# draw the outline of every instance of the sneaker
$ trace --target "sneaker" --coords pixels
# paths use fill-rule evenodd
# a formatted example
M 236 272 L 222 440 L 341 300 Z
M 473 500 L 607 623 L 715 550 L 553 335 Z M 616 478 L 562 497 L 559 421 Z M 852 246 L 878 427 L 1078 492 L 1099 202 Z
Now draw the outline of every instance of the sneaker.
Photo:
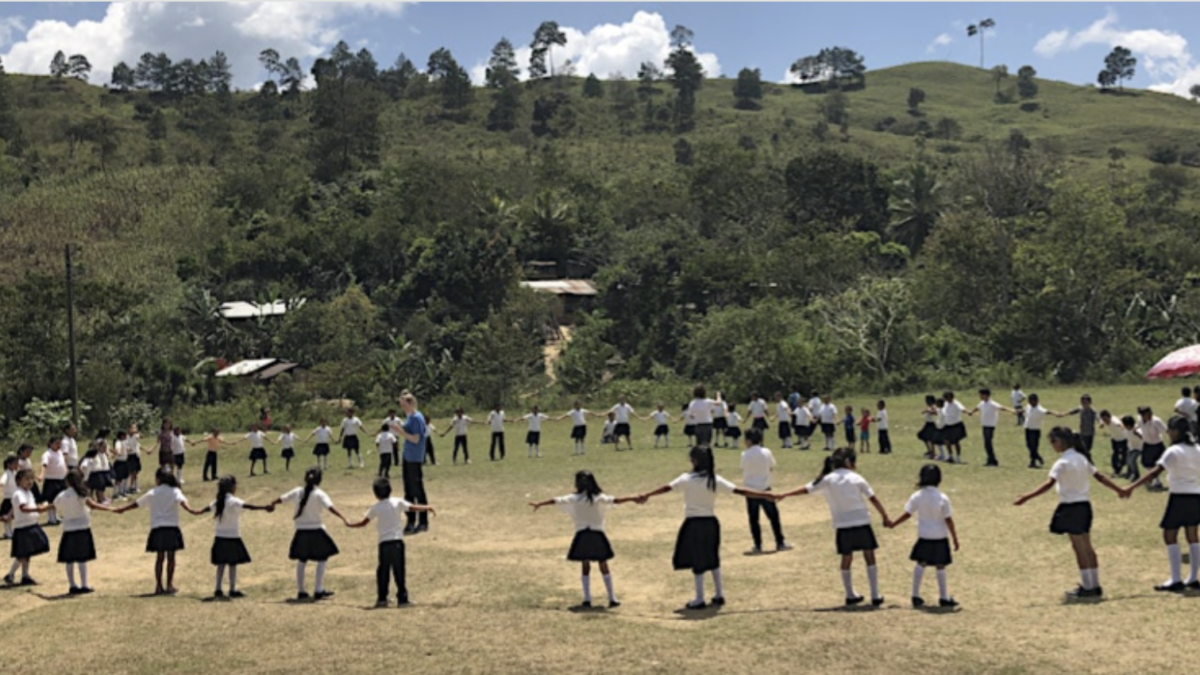
M 871 599 L 871 603 L 873 607 L 878 607 L 882 606 L 885 600 L 883 596 Z
M 1184 591 L 1186 587 L 1183 582 L 1170 582 L 1154 586 L 1154 591 L 1165 592 L 1180 593 Z
M 239 590 L 234 590 L 229 592 L 228 597 L 232 599 L 244 598 L 245 594 Z
M 716 606 L 725 606 L 725 600 L 723 596 L 716 596 L 711 599 L 711 605 Z
M 945 599 L 939 599 L 939 607 L 944 608 L 953 608 L 959 606 L 958 602 L 952 598 Z
M 792 550 L 794 546 L 786 542 L 782 542 L 777 545 L 776 550 L 778 552 L 782 552 Z
M 388 608 L 388 600 L 380 600 L 375 603 L 374 608 L 378 609 L 383 608 Z
M 859 604 L 864 601 L 864 596 L 855 596 L 853 597 L 848 597 L 845 599 L 845 603 L 847 606 L 851 606 Z
M 319 601 L 333 597 L 336 594 L 332 591 L 327 590 L 323 590 L 314 593 L 314 599 Z
M 307 601 L 312 597 L 306 592 L 302 591 L 297 594 L 297 600 L 302 601 Z
M 915 608 L 920 608 L 925 605 L 925 601 L 921 597 L 917 596 L 913 596 L 911 599 L 912 606 Z
M 685 610 L 698 610 L 703 609 L 708 605 L 702 600 L 694 600 L 689 602 L 685 606 Z

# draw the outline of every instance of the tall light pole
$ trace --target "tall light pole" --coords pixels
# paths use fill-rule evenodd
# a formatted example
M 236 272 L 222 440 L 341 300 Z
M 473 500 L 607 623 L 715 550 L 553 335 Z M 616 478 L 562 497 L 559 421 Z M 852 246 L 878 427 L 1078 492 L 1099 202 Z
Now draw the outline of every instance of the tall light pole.
M 78 384 L 77 379 L 74 310 L 73 284 L 74 278 L 71 245 L 67 244 L 64 249 L 65 253 L 67 300 L 67 311 L 69 342 L 69 375 L 71 391 L 72 415 L 71 422 L 78 427 L 79 422 L 78 403 Z

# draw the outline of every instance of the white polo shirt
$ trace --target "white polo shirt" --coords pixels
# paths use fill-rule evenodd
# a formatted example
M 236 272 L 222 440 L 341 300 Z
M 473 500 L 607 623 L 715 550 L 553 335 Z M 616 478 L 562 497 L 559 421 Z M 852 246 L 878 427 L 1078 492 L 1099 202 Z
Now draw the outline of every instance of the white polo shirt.
M 365 513 L 365 517 L 376 522 L 379 543 L 384 543 L 392 541 L 402 541 L 405 524 L 401 515 L 408 512 L 411 506 L 409 502 L 397 497 L 391 497 L 378 501 Z
M 68 466 L 77 466 L 79 461 L 78 450 L 78 445 L 76 439 L 66 436 L 62 436 L 60 448 L 66 459 Z
M 1177 402 L 1174 409 L 1179 412 L 1193 422 L 1197 422 L 1197 416 L 1198 404 L 1196 400 L 1190 397 L 1182 397 Z
M 835 424 L 838 416 L 838 411 L 837 406 L 831 403 L 822 405 L 819 410 L 819 419 L 822 424 Z
M 888 414 L 887 409 L 878 410 L 876 415 L 877 425 L 877 429 L 880 431 L 884 431 L 889 429 Z
M 379 433 L 375 439 L 378 450 L 381 456 L 386 455 L 391 455 L 394 451 L 398 440 L 395 435 L 389 431 Z
M 87 497 L 78 495 L 73 489 L 68 489 L 57 495 L 53 503 L 58 516 L 62 521 L 62 532 L 70 532 L 88 530 L 91 524 L 90 511 L 86 503 Z
M 986 427 L 997 427 L 999 420 L 999 416 L 1002 406 L 991 399 L 985 401 L 980 401 L 977 405 L 975 409 L 980 412 L 981 426 Z
M 1024 428 L 1027 430 L 1041 430 L 1042 420 L 1047 416 L 1048 411 L 1039 404 L 1037 407 L 1029 406 L 1025 411 L 1025 421 Z
M 541 422 L 550 418 L 542 412 L 537 414 L 527 414 L 523 416 L 523 419 L 527 420 L 528 424 L 528 431 L 533 432 L 541 432 Z
M 1166 469 L 1170 493 L 1175 494 L 1200 494 L 1200 448 L 1191 444 L 1176 444 L 1168 448 L 1156 464 Z
M 1120 423 L 1114 419 L 1112 424 L 1107 425 L 1108 432 L 1112 440 L 1118 442 L 1127 441 L 1130 435 L 1129 431 Z
M 332 439 L 332 429 L 327 426 L 321 426 L 313 431 L 316 443 L 321 444 L 329 444 Z
M 180 489 L 164 485 L 158 485 L 138 498 L 136 502 L 139 507 L 150 508 L 151 529 L 162 527 L 179 527 L 179 510 L 178 505 L 185 502 L 186 498 Z
M 760 398 L 751 401 L 748 406 L 748 411 L 751 418 L 758 418 L 765 417 L 767 408 L 766 402 Z
M 614 497 L 604 494 L 596 495 L 590 502 L 586 494 L 576 493 L 555 498 L 555 503 L 559 505 L 561 509 L 572 517 L 577 532 L 587 529 L 603 532 L 606 511 L 614 506 Z
M 805 487 L 810 494 L 823 494 L 827 501 L 832 515 L 832 525 L 834 529 L 840 529 L 870 525 L 870 517 L 866 501 L 875 495 L 873 490 L 864 478 L 855 472 L 847 469 L 838 469 L 825 476 L 821 481 L 810 483 Z
M 714 513 L 715 502 L 718 493 L 730 494 L 736 489 L 735 485 L 719 475 L 716 476 L 716 491 L 708 490 L 708 477 L 694 473 L 683 473 L 669 484 L 672 489 L 682 491 L 685 505 L 685 518 L 698 517 L 712 517 Z
M 456 436 L 467 436 L 470 423 L 474 420 L 467 416 L 457 417 L 452 418 L 451 424 L 454 430 Z
M 488 420 L 492 432 L 497 433 L 502 433 L 504 429 L 505 412 L 501 411 L 493 411 L 489 413 Z
M 773 455 L 769 449 L 756 445 L 744 451 L 741 456 L 741 466 L 743 473 L 743 483 L 746 487 L 756 490 L 764 491 L 771 488 L 771 476 L 772 470 L 776 465 Z
M 944 407 L 945 425 L 950 426 L 958 424 L 962 422 L 962 418 L 965 408 L 958 400 L 947 401 Z
M 68 471 L 66 460 L 63 452 L 47 449 L 42 456 L 42 465 L 44 469 L 43 479 L 64 480 Z
M 1090 480 L 1097 470 L 1087 459 L 1084 455 L 1072 449 L 1068 449 L 1052 466 L 1049 476 L 1056 481 L 1056 487 L 1059 497 L 1060 503 L 1067 504 L 1085 502 L 1089 501 Z
M 615 414 L 615 420 L 617 424 L 629 424 L 630 420 L 630 416 L 634 413 L 634 409 L 627 403 L 618 403 L 609 410 Z
M 949 532 L 946 519 L 952 517 L 952 509 L 948 498 L 937 487 L 927 486 L 913 493 L 906 504 L 905 511 L 909 514 L 917 517 L 918 539 L 940 540 L 948 538 Z
M 327 494 L 319 488 L 313 488 L 303 510 L 299 515 L 292 520 L 295 530 L 305 530 L 324 529 L 322 518 L 323 511 L 332 507 L 333 503 Z M 304 487 L 298 487 L 281 496 L 282 503 L 299 504 L 303 497 Z M 288 514 L 295 516 L 295 509 Z
M 36 500 L 30 490 L 18 489 L 11 499 L 13 511 L 12 515 L 13 517 L 12 524 L 15 529 L 35 525 L 38 523 L 39 515 L 36 511 L 29 513 L 22 512 L 21 505 L 33 508 L 37 506 Z
M 1152 415 L 1152 419 L 1148 422 L 1143 422 L 1139 416 L 1138 426 L 1145 445 L 1163 444 L 1163 436 L 1167 430 L 1166 426 L 1160 418 Z
M 781 401 L 776 403 L 776 416 L 779 422 L 787 422 L 791 420 L 792 416 L 790 407 L 786 401 Z
M 572 419 L 574 426 L 586 426 L 586 415 L 590 412 L 585 409 L 572 409 L 569 414 Z
M 651 415 L 657 425 L 667 425 L 669 422 L 669 414 L 664 411 L 656 411 Z
M 686 415 L 687 419 L 691 424 L 696 425 L 712 424 L 713 420 L 712 409 L 715 402 L 711 399 L 693 399 L 688 408 Z
M 797 426 L 805 427 L 811 426 L 814 420 L 811 412 L 806 406 L 799 406 L 793 411 L 794 421 Z

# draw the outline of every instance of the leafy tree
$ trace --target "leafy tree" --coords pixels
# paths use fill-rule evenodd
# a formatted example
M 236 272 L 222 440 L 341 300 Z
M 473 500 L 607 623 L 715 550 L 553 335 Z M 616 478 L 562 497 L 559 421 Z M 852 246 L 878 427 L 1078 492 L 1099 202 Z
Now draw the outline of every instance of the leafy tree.
M 1036 71 L 1032 66 L 1024 65 L 1018 71 L 1017 88 L 1019 96 L 1023 99 L 1031 99 L 1036 97 L 1040 88 L 1034 79 L 1036 76 Z
M 881 184 L 878 168 L 870 161 L 829 150 L 821 150 L 809 156 L 797 157 L 787 164 L 784 174 L 791 216 L 794 222 L 819 229 L 834 229 L 849 224 L 849 228 L 860 231 L 883 232 L 888 224 L 888 190 Z
M 995 27 L 995 20 L 988 18 L 981 21 L 977 24 L 972 24 L 967 27 L 967 33 L 968 37 L 979 36 L 981 53 L 980 68 L 983 70 L 985 61 L 984 58 L 985 34 L 986 30 Z
M 1129 49 L 1120 46 L 1116 46 L 1105 59 L 1105 70 L 1112 75 L 1119 87 L 1123 89 L 1123 80 L 1131 79 L 1134 75 L 1137 63 L 1137 59 L 1133 57 Z
M 531 47 L 531 53 L 529 69 L 530 78 L 535 80 L 545 78 L 547 74 L 547 60 L 549 57 L 549 75 L 553 77 L 554 71 L 551 50 L 554 45 L 565 46 L 567 42 L 566 35 L 555 21 L 546 21 L 541 23 L 535 32 Z
M 19 138 L 21 130 L 14 113 L 8 76 L 0 60 L 0 138 L 8 142 L 10 153 L 15 141 Z
M 518 394 L 536 391 L 544 385 L 546 378 L 546 368 L 543 352 L 543 330 L 550 320 L 550 314 L 544 300 L 528 290 L 513 294 L 512 300 L 489 314 L 486 320 L 475 327 L 467 339 L 459 365 L 454 374 L 454 387 L 480 406 L 488 406 L 500 402 L 513 400 Z
M 844 93 L 839 90 L 834 90 L 822 96 L 817 106 L 818 111 L 825 122 L 831 125 L 841 125 L 848 120 L 847 99 Z
M 613 322 L 599 314 L 594 313 L 585 316 L 575 328 L 569 341 L 564 348 L 559 359 L 554 365 L 554 371 L 556 378 L 567 392 L 580 395 L 591 394 L 602 382 L 610 361 L 616 354 L 614 347 L 605 340 L 605 335 L 615 328 Z
M 923 89 L 917 88 L 910 88 L 907 101 L 908 108 L 911 113 L 916 114 L 919 112 L 919 105 L 926 100 L 926 95 Z
M 228 94 L 231 90 L 233 77 L 230 63 L 226 54 L 222 51 L 218 50 L 208 61 L 207 73 L 208 77 L 206 88 L 209 92 L 220 95 Z
M 801 83 L 818 82 L 826 82 L 835 87 L 845 83 L 860 86 L 865 84 L 865 67 L 862 57 L 853 50 L 840 47 L 822 48 L 816 55 L 803 57 L 794 62 L 789 70 Z
M 637 95 L 630 83 L 622 77 L 610 78 L 610 84 L 609 88 L 612 101 L 612 108 L 623 133 L 629 134 L 630 124 L 636 119 Z
M 420 73 L 411 60 L 401 53 L 397 57 L 392 67 L 384 70 L 379 76 L 379 85 L 392 101 L 396 101 L 401 99 L 409 85 Z
M 757 110 L 761 108 L 760 102 L 763 97 L 763 89 L 760 69 L 742 68 L 739 73 L 733 88 L 733 94 L 735 98 L 735 108 L 742 110 Z
M 676 165 L 688 166 L 693 163 L 694 154 L 692 145 L 684 138 L 680 137 L 675 143 L 673 147 Z
M 1012 257 L 1016 243 L 1013 229 L 1008 224 L 972 211 L 950 210 L 938 218 L 921 250 L 919 262 L 913 269 L 913 290 L 916 314 L 932 326 L 947 325 L 965 334 L 985 336 L 1005 317 L 1013 294 Z M 962 293 L 961 288 L 974 288 L 971 293 Z
M 283 61 L 277 51 L 269 48 L 262 51 L 259 56 L 260 62 L 267 71 L 277 77 L 279 90 L 283 92 L 284 97 L 290 99 L 298 99 L 304 79 L 304 74 L 298 59 L 291 57 Z
M 517 82 L 520 70 L 517 66 L 513 44 L 506 38 L 502 38 L 493 48 L 486 72 L 486 87 L 493 89 L 502 89 Z
M 86 82 L 89 78 L 92 67 L 90 63 L 84 55 L 80 54 L 75 54 L 70 57 L 67 64 L 67 75 L 73 78 Z
M 354 76 L 359 72 L 357 58 L 343 41 L 334 46 L 328 57 L 319 59 L 313 64 L 312 73 L 318 86 L 313 101 L 313 140 L 310 150 L 316 165 L 316 176 L 322 180 L 330 180 L 354 169 L 371 166 L 378 160 L 379 140 L 378 120 L 381 107 L 378 92 L 370 83 Z
M 912 293 L 907 280 L 901 277 L 883 278 L 864 278 L 859 283 L 834 297 L 818 299 L 814 304 L 814 310 L 823 320 L 833 344 L 840 353 L 864 366 L 874 375 L 885 379 L 912 362 L 917 346 L 919 331 L 912 314 Z
M 999 102 L 1001 95 L 1000 89 L 1003 82 L 1008 78 L 1009 74 L 1007 66 L 1003 64 L 998 64 L 992 68 L 990 72 L 995 86 L 995 97 Z
M 474 93 L 468 73 L 458 64 L 448 49 L 440 48 L 430 55 L 427 72 L 430 80 L 434 82 L 440 91 L 444 110 L 454 114 L 468 106 L 472 100 Z
M 960 137 L 962 133 L 962 127 L 957 121 L 949 117 L 941 117 L 934 126 L 934 133 L 936 137 L 948 141 L 953 141 Z
M 1117 84 L 1117 77 L 1113 72 L 1105 68 L 1098 73 L 1097 81 L 1103 91 L 1110 89 Z
M 114 66 L 111 76 L 110 86 L 119 91 L 124 92 L 134 87 L 136 83 L 135 76 L 133 69 L 123 61 Z
M 156 109 L 150 117 L 147 124 L 147 131 L 148 137 L 152 140 L 162 140 L 166 138 L 167 134 L 167 128 L 165 116 L 161 109 Z
M 516 128 L 519 116 L 521 99 L 520 88 L 513 83 L 498 90 L 493 96 L 493 105 L 487 115 L 487 130 L 492 131 L 510 131 Z
M 58 50 L 55 54 L 51 61 L 49 69 L 52 76 L 57 79 L 67 76 L 70 71 L 69 63 L 66 56 L 62 50 Z
M 1200 84 L 1193 84 L 1189 89 L 1189 95 L 1195 100 L 1200 100 Z
M 890 229 L 896 239 L 907 246 L 914 255 L 922 248 L 926 238 L 936 223 L 942 208 L 942 185 L 934 171 L 921 156 L 916 161 L 909 165 L 893 183 L 889 207 L 892 217 Z
M 677 93 L 674 112 L 675 123 L 677 131 L 687 131 L 694 127 L 695 103 L 695 96 L 703 81 L 704 72 L 702 67 L 691 48 L 693 32 L 685 27 L 677 25 L 672 32 L 671 41 L 674 48 L 667 58 L 666 65 L 670 72 L 670 80 Z
M 594 73 L 588 75 L 584 82 L 582 94 L 584 98 L 602 98 L 604 94 L 602 84 Z

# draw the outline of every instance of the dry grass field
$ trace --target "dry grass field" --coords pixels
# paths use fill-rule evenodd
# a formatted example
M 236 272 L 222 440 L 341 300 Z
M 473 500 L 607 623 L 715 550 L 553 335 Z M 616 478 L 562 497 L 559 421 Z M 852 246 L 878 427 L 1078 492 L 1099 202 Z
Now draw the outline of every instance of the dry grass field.
M 651 450 L 650 423 L 636 423 L 633 453 L 597 445 L 600 424 L 593 424 L 586 457 L 570 457 L 569 421 L 547 425 L 543 459 L 526 459 L 523 424 L 510 429 L 508 459 L 488 462 L 484 426 L 472 432 L 472 465 L 451 466 L 449 437 L 437 440 L 439 466 L 427 468 L 427 490 L 438 511 L 429 532 L 408 538 L 408 584 L 415 607 L 374 611 L 375 529 L 349 530 L 330 517 L 325 521 L 343 552 L 330 563 L 327 585 L 337 596 L 321 603 L 295 604 L 294 566 L 286 557 L 292 530 L 288 511 L 245 513 L 242 534 L 255 560 L 238 574 L 245 600 L 211 602 L 214 568 L 207 563 L 213 528 L 209 517 L 183 516 L 187 549 L 180 554 L 176 597 L 146 597 L 153 588 L 153 556 L 143 553 L 148 513 L 93 514 L 99 558 L 90 568 L 94 595 L 67 598 L 64 570 L 48 555 L 35 559 L 32 571 L 40 586 L 0 590 L 3 663 L 50 672 L 85 669 L 122 673 L 385 673 L 706 673 L 793 669 L 824 673 L 1097 673 L 1164 672 L 1200 657 L 1200 644 L 1190 639 L 1200 613 L 1200 598 L 1158 594 L 1151 589 L 1166 576 L 1166 564 L 1157 524 L 1166 495 L 1141 493 L 1124 503 L 1095 483 L 1095 540 L 1107 597 L 1096 603 L 1065 604 L 1062 593 L 1078 583 L 1068 542 L 1046 531 L 1056 501 L 1052 493 L 1018 509 L 1012 499 L 1044 480 L 1045 472 L 1026 469 L 1024 447 L 1011 416 L 998 436 L 1001 468 L 983 468 L 978 418 L 969 418 L 965 466 L 946 466 L 943 487 L 953 501 L 963 546 L 949 572 L 951 591 L 963 606 L 953 613 L 915 611 L 909 607 L 911 565 L 906 558 L 915 536 L 914 523 L 889 532 L 876 522 L 884 607 L 844 611 L 828 510 L 822 498 L 796 497 L 781 504 L 785 531 L 795 550 L 756 557 L 743 555 L 751 544 L 740 497 L 719 499 L 727 605 L 719 610 L 681 612 L 693 589 L 690 574 L 671 571 L 670 556 L 683 505 L 677 493 L 611 511 L 607 525 L 617 556 L 612 567 L 622 608 L 579 611 L 579 568 L 563 559 L 573 531 L 568 516 L 552 508 L 534 514 L 525 502 L 570 492 L 574 470 L 591 468 L 607 492 L 618 495 L 650 490 L 689 468 L 679 434 L 670 449 Z M 914 434 L 920 419 L 917 396 L 890 401 L 895 455 L 862 457 L 858 465 L 892 515 L 899 515 L 923 461 Z M 237 473 L 242 498 L 262 504 L 298 484 L 312 457 L 308 446 L 287 474 L 274 446 L 270 476 L 249 479 L 246 447 L 225 451 L 221 470 Z M 356 518 L 371 505 L 376 454 L 367 455 L 367 468 L 349 470 L 335 451 L 324 485 L 338 507 Z M 1165 418 L 1177 395 L 1177 384 L 1092 389 L 1097 405 L 1125 412 L 1147 402 Z M 777 489 L 806 482 L 819 470 L 821 451 L 778 450 Z M 201 450 L 190 455 L 184 491 L 197 508 L 213 499 L 216 484 L 200 482 Z M 1040 392 L 1048 409 L 1065 410 L 1078 398 L 1079 389 Z M 717 450 L 718 470 L 739 481 L 735 450 Z M 1098 465 L 1108 467 L 1108 442 L 1101 437 L 1095 454 Z M 856 586 L 866 591 L 865 570 L 856 561 Z M 936 599 L 936 581 L 928 574 L 924 596 Z M 604 585 L 594 572 L 593 594 L 602 599 Z M 50 528 L 54 548 L 61 531 Z M 873 401 L 852 399 L 856 409 Z

